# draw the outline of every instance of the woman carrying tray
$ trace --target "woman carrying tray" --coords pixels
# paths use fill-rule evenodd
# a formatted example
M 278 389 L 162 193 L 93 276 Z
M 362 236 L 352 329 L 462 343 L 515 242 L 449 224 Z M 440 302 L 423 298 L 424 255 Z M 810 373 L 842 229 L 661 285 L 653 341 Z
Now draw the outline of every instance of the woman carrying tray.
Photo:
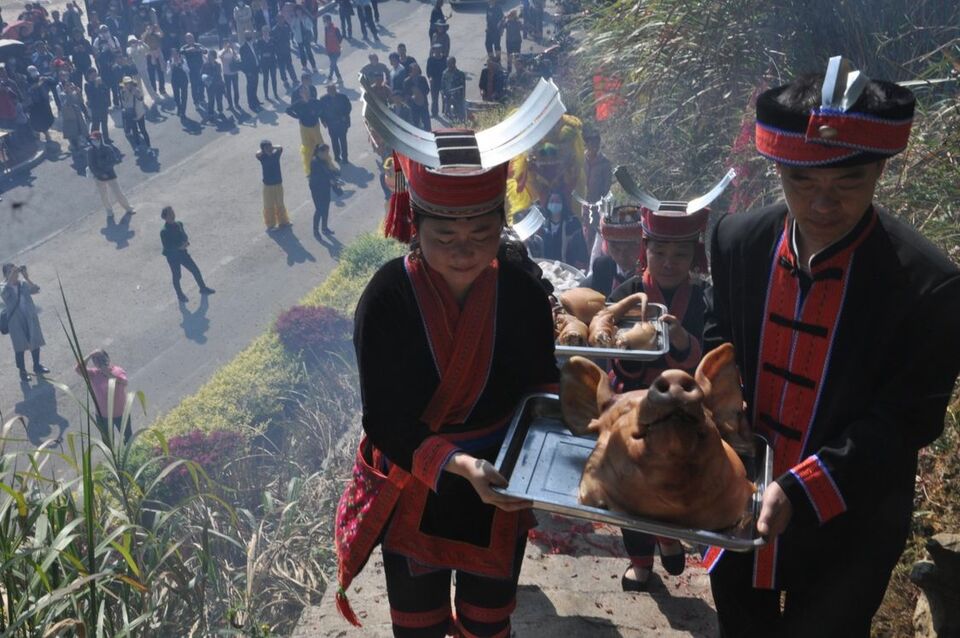
M 702 237 L 709 215 L 709 209 L 702 209 L 691 214 L 661 214 L 642 207 L 640 221 L 617 216 L 601 218 L 600 230 L 601 236 L 626 238 L 633 232 L 641 241 L 639 272 L 614 290 L 608 299 L 614 303 L 636 292 L 645 292 L 650 302 L 665 304 L 669 311 L 662 319 L 670 329 L 670 351 L 664 356 L 649 362 L 613 360 L 610 378 L 614 391 L 623 392 L 646 388 L 666 369 L 680 369 L 692 374 L 701 358 L 701 344 L 706 308 L 706 285 L 695 278 L 696 272 L 705 272 L 707 264 Z M 620 581 L 624 591 L 646 591 L 652 569 L 655 546 L 659 545 L 662 566 L 669 574 L 680 575 L 685 568 L 684 548 L 677 540 L 662 538 L 631 530 L 622 529 L 623 540 L 631 562 Z
M 555 363 L 551 308 L 543 288 L 517 265 L 496 259 L 505 217 L 504 204 L 507 164 L 482 169 L 479 148 L 463 149 L 469 138 L 441 159 L 439 168 L 429 168 L 402 154 L 403 140 L 392 142 L 398 189 L 392 196 L 386 227 L 389 235 L 405 241 L 414 236 L 409 254 L 385 264 L 372 278 L 356 307 L 354 340 L 359 368 L 364 430 L 353 478 L 338 506 L 336 529 L 339 570 L 338 608 L 349 621 L 359 624 L 346 599 L 348 583 L 362 568 L 375 544 L 380 543 L 395 636 L 508 636 L 527 532 L 535 523 L 527 502 L 491 490 L 507 482 L 492 466 L 515 410 L 525 393 L 555 388 L 560 376 Z M 457 571 L 454 614 L 450 604 L 451 571 Z M 372 129 L 375 108 L 364 113 Z

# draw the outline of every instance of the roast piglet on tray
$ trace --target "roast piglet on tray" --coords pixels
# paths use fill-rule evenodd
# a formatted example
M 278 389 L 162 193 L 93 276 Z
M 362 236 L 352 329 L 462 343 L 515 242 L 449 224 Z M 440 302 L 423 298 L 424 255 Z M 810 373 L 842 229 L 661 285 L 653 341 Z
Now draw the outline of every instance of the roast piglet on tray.
M 588 338 L 588 326 L 584 323 L 572 315 L 561 312 L 555 316 L 555 334 L 556 342 L 561 345 L 574 346 L 586 346 Z
M 743 414 L 744 407 L 732 345 L 726 344 L 706 355 L 693 377 L 680 370 L 667 370 L 646 389 L 618 395 L 611 392 L 606 372 L 587 359 L 573 356 L 562 368 L 560 402 L 565 423 L 576 434 L 595 433 L 599 438 L 585 465 L 578 490 L 581 504 L 704 530 L 719 530 L 749 525 L 748 504 L 755 490 L 736 451 L 752 455 L 752 437 Z
M 616 348 L 636 350 L 652 349 L 656 346 L 657 330 L 653 323 L 646 321 L 640 321 L 627 330 L 618 331 L 615 341 Z
M 632 294 L 617 302 L 598 311 L 593 317 L 589 324 L 589 342 L 591 346 L 603 348 L 622 347 L 617 342 L 618 323 L 630 312 L 639 307 L 639 314 L 641 318 L 646 316 L 647 295 L 641 292 Z
M 590 288 L 578 287 L 560 293 L 557 297 L 565 312 L 572 315 L 585 324 L 589 325 L 594 316 L 605 307 L 605 296 L 601 293 Z

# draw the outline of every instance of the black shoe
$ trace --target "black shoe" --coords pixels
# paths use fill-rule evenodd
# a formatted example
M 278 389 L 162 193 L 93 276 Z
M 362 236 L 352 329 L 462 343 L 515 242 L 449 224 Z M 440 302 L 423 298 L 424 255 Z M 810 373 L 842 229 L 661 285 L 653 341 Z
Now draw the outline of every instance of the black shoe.
M 204 287 L 199 290 L 199 291 L 201 295 L 210 295 L 215 293 L 216 291 L 213 289 L 208 287 Z
M 26 382 L 30 381 L 32 377 L 31 376 L 25 369 L 19 369 L 19 374 L 21 381 L 25 381 Z
M 681 551 L 677 554 L 666 556 L 661 553 L 660 558 L 661 564 L 667 572 L 672 575 L 678 575 L 682 574 L 685 568 L 685 551 L 681 544 Z
M 184 294 L 178 294 L 177 296 L 178 302 L 182 303 L 186 303 L 190 299 Z
M 42 365 L 36 365 L 33 370 L 36 375 L 41 376 L 45 375 L 50 373 L 50 369 L 49 369 Z
M 328 227 L 324 227 L 321 231 L 325 234 L 331 235 L 334 235 L 335 233 L 333 230 Z
M 641 581 L 630 578 L 628 578 L 626 574 L 630 567 L 629 564 L 621 579 L 621 587 L 624 592 L 645 592 L 648 590 L 649 580 L 649 572 L 646 580 Z

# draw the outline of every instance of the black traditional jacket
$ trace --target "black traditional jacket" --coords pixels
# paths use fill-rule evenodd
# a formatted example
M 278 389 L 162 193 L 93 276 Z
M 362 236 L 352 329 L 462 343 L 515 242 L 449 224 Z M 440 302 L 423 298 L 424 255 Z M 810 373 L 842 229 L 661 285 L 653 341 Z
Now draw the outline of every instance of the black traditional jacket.
M 733 342 L 753 429 L 768 437 L 776 453 L 776 479 L 791 500 L 793 516 L 785 534 L 756 552 L 754 587 L 783 590 L 800 585 L 823 564 L 848 560 L 854 553 L 891 569 L 902 551 L 910 525 L 918 450 L 934 441 L 942 432 L 944 415 L 960 365 L 960 269 L 913 228 L 880 208 L 872 207 L 849 235 L 812 258 L 811 275 L 799 269 L 786 207 L 783 203 L 762 210 L 726 216 L 717 224 L 712 241 L 713 310 L 708 314 L 704 349 Z M 723 552 L 711 551 L 706 560 L 709 568 Z
M 370 442 L 392 463 L 417 476 L 418 457 L 436 433 L 420 418 L 440 382 L 420 308 L 402 258 L 387 262 L 373 277 L 361 297 L 356 311 L 354 341 L 358 360 L 363 410 L 362 425 Z M 498 274 L 492 360 L 486 375 L 486 382 L 470 414 L 463 423 L 445 424 L 439 433 L 453 439 L 473 431 L 484 434 L 456 444 L 474 456 L 494 462 L 514 411 L 526 393 L 556 388 L 560 376 L 554 356 L 552 312 L 546 294 L 538 281 L 515 265 L 501 261 Z M 487 548 L 496 545 L 491 535 L 495 507 L 482 503 L 469 482 L 459 476 L 441 471 L 418 517 L 418 533 L 433 537 L 463 541 L 463 551 L 457 564 L 427 558 L 421 561 L 432 567 L 472 568 L 472 548 Z M 508 539 L 511 557 L 516 537 Z

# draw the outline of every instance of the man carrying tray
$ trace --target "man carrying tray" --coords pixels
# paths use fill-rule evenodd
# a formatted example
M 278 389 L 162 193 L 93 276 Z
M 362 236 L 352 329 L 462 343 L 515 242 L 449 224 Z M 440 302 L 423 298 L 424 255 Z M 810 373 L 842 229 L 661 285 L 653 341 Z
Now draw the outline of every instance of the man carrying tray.
M 944 414 L 960 364 L 960 270 L 918 232 L 872 202 L 886 160 L 906 148 L 915 105 L 914 95 L 893 83 L 869 80 L 838 57 L 831 59 L 825 75 L 806 76 L 762 94 L 757 101 L 757 151 L 777 164 L 786 201 L 770 208 L 722 217 L 714 232 L 711 252 L 715 302 L 705 336 L 707 349 L 729 340 L 735 345 L 751 426 L 769 439 L 775 454 L 774 482 L 766 490 L 756 529 L 770 542 L 748 555 L 711 548 L 705 555 L 723 636 L 866 636 L 909 532 L 918 451 L 942 432 Z

